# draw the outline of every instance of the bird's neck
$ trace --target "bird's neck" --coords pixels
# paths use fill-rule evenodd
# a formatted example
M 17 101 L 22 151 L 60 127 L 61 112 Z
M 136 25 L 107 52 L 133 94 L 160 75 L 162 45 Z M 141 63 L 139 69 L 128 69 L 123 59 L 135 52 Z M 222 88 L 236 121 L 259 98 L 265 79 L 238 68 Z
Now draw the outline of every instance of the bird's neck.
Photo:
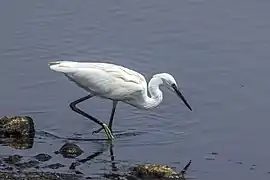
M 160 89 L 159 88 L 160 85 L 164 83 L 163 82 L 160 78 L 154 77 L 149 81 L 148 86 L 148 91 L 150 95 L 150 97 L 146 94 L 145 98 L 144 107 L 146 109 L 154 108 L 154 107 L 158 106 L 161 102 L 163 98 L 163 95 Z

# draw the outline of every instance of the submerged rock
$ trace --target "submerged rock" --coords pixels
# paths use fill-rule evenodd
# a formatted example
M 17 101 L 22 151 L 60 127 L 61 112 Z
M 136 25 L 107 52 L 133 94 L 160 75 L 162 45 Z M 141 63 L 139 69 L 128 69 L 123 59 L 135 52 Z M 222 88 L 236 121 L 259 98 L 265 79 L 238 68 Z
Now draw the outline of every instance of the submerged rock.
M 30 160 L 30 161 L 19 163 L 17 163 L 15 164 L 18 169 L 24 169 L 35 168 L 39 165 L 39 161 L 34 160 Z
M 178 173 L 174 170 L 166 165 L 148 164 L 144 164 L 142 165 L 138 165 L 138 166 L 133 168 L 132 173 L 134 175 L 137 177 L 142 178 L 153 178 L 173 179 L 183 179 L 183 177 L 182 175 Z
M 34 137 L 35 130 L 34 127 L 34 123 L 32 118 L 28 116 L 13 116 L 7 117 L 9 116 L 5 116 L 1 118 L 0 119 L 0 136 L 3 137 L 30 137 Z
M 74 180 L 78 180 L 82 178 L 81 176 L 72 174 L 57 173 L 45 172 L 22 172 L 18 173 L 10 172 L 0 172 L 0 179 L 17 180 L 31 179 L 32 180 L 68 180 L 66 179 Z
M 68 158 L 74 158 L 81 155 L 83 152 L 83 150 L 77 145 L 73 143 L 66 143 L 59 149 L 61 150 L 54 152 L 57 154 L 59 153 L 63 155 L 63 157 Z
M 65 167 L 65 165 L 58 163 L 54 163 L 56 164 L 51 164 L 47 166 L 44 166 L 51 169 L 58 169 L 62 167 Z
M 11 147 L 15 149 L 28 149 L 32 148 L 34 141 L 34 137 L 19 137 L 17 138 L 4 138 L 0 139 L 0 144 L 1 144 Z
M 39 154 L 35 156 L 34 156 L 38 161 L 43 162 L 50 160 L 52 157 L 50 155 L 41 153 Z
M 6 158 L 4 158 L 4 162 L 10 164 L 14 164 L 19 162 L 22 158 L 22 156 L 20 155 L 12 155 Z
M 129 168 L 129 171 L 124 173 L 114 172 L 108 174 L 104 174 L 104 177 L 109 179 L 113 179 L 117 180 L 122 179 L 136 180 L 138 179 L 157 180 L 186 180 L 185 174 L 187 170 L 191 164 L 191 160 L 183 169 L 181 172 L 177 172 L 173 169 L 171 168 L 166 165 L 152 164 L 143 164 L 139 165 Z

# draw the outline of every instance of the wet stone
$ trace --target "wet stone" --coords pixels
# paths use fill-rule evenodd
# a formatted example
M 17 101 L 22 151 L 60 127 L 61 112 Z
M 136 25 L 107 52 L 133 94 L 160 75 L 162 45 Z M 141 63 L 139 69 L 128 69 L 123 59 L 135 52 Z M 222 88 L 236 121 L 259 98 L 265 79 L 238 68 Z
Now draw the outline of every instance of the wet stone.
M 13 169 L 13 167 L 7 167 L 3 169 L 7 171 L 12 171 Z
M 166 180 L 184 180 L 183 174 L 181 174 L 172 169 L 166 165 L 147 164 L 142 164 L 144 165 L 138 165 L 138 166 L 133 168 L 131 174 L 143 179 L 161 179 L 159 178 Z
M 31 180 L 78 180 L 82 178 L 81 176 L 72 174 L 57 173 L 43 172 L 23 172 L 19 173 L 9 172 L 0 172 L 0 179 L 13 180 L 26 180 L 24 179 Z
M 35 132 L 33 119 L 31 117 L 27 116 L 13 116 L 7 117 L 9 116 L 5 116 L 1 118 L 0 119 L 0 136 L 3 137 L 15 137 L 28 136 L 32 136 L 33 138 L 33 135 Z
M 33 137 L 29 137 L 25 136 L 27 137 L 19 137 L 13 138 L 15 137 L 4 138 L 0 139 L 0 144 L 2 144 L 6 146 L 8 146 L 15 149 L 28 149 L 32 148 L 34 142 L 34 138 Z
M 74 170 L 76 167 L 77 166 L 81 164 L 78 162 L 74 162 L 70 165 L 69 169 Z
M 22 156 L 18 155 L 12 155 L 8 157 L 3 159 L 5 163 L 11 164 L 15 164 L 19 162 L 22 158 Z
M 53 164 L 46 166 L 47 168 L 54 169 L 58 169 L 62 167 L 64 167 L 66 166 L 59 163 L 54 163 L 56 164 Z
M 17 163 L 16 166 L 21 169 L 31 168 L 35 168 L 39 163 L 39 161 L 33 160 L 29 160 L 31 161 L 21 163 Z
M 79 146 L 73 143 L 66 143 L 59 149 L 61 150 L 54 152 L 57 154 L 59 153 L 63 155 L 63 157 L 68 158 L 74 158 L 81 155 L 83 152 Z
M 50 155 L 41 153 L 35 156 L 35 157 L 38 161 L 43 162 L 50 160 L 52 157 Z
M 83 173 L 77 170 L 76 172 L 75 170 L 75 174 L 82 175 L 83 175 Z

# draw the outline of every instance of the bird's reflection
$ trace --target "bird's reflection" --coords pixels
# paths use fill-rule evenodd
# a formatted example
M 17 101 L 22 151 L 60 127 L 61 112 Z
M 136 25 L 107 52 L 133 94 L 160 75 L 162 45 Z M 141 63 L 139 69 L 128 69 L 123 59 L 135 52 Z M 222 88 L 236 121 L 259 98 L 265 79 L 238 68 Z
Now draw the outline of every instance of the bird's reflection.
M 85 158 L 77 160 L 77 161 L 72 163 L 69 168 L 70 169 L 75 170 L 77 166 L 81 165 L 89 161 L 90 161 L 99 156 L 105 152 L 109 149 L 110 154 L 110 158 L 112 171 L 118 171 L 118 168 L 116 167 L 114 154 L 113 147 L 113 143 L 108 141 L 105 145 L 107 147 L 104 147 L 104 145 L 97 151 L 90 155 Z
M 76 167 L 87 162 L 92 160 L 98 156 L 99 156 L 108 150 L 110 154 L 111 168 L 112 171 L 115 172 L 119 170 L 116 165 L 115 161 L 114 150 L 114 146 L 113 141 L 111 141 L 105 138 L 104 139 L 100 138 L 101 139 L 89 138 L 61 138 L 71 141 L 80 141 L 95 142 L 100 143 L 102 144 L 102 148 L 101 148 L 96 152 L 83 159 L 78 160 L 75 162 L 71 164 L 70 169 L 76 169 Z M 124 137 L 135 136 L 143 134 L 145 132 L 128 132 L 116 131 L 115 137 L 117 138 Z

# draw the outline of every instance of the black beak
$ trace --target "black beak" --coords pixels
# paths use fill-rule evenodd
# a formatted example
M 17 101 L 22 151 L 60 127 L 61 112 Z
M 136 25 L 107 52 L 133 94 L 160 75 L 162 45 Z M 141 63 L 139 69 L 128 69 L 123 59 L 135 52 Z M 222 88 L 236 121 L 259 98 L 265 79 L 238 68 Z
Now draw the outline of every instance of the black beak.
M 185 105 L 192 111 L 192 109 L 185 98 L 184 97 L 180 91 L 174 83 L 172 86 L 172 87 L 175 91 L 177 95 L 181 98 Z

